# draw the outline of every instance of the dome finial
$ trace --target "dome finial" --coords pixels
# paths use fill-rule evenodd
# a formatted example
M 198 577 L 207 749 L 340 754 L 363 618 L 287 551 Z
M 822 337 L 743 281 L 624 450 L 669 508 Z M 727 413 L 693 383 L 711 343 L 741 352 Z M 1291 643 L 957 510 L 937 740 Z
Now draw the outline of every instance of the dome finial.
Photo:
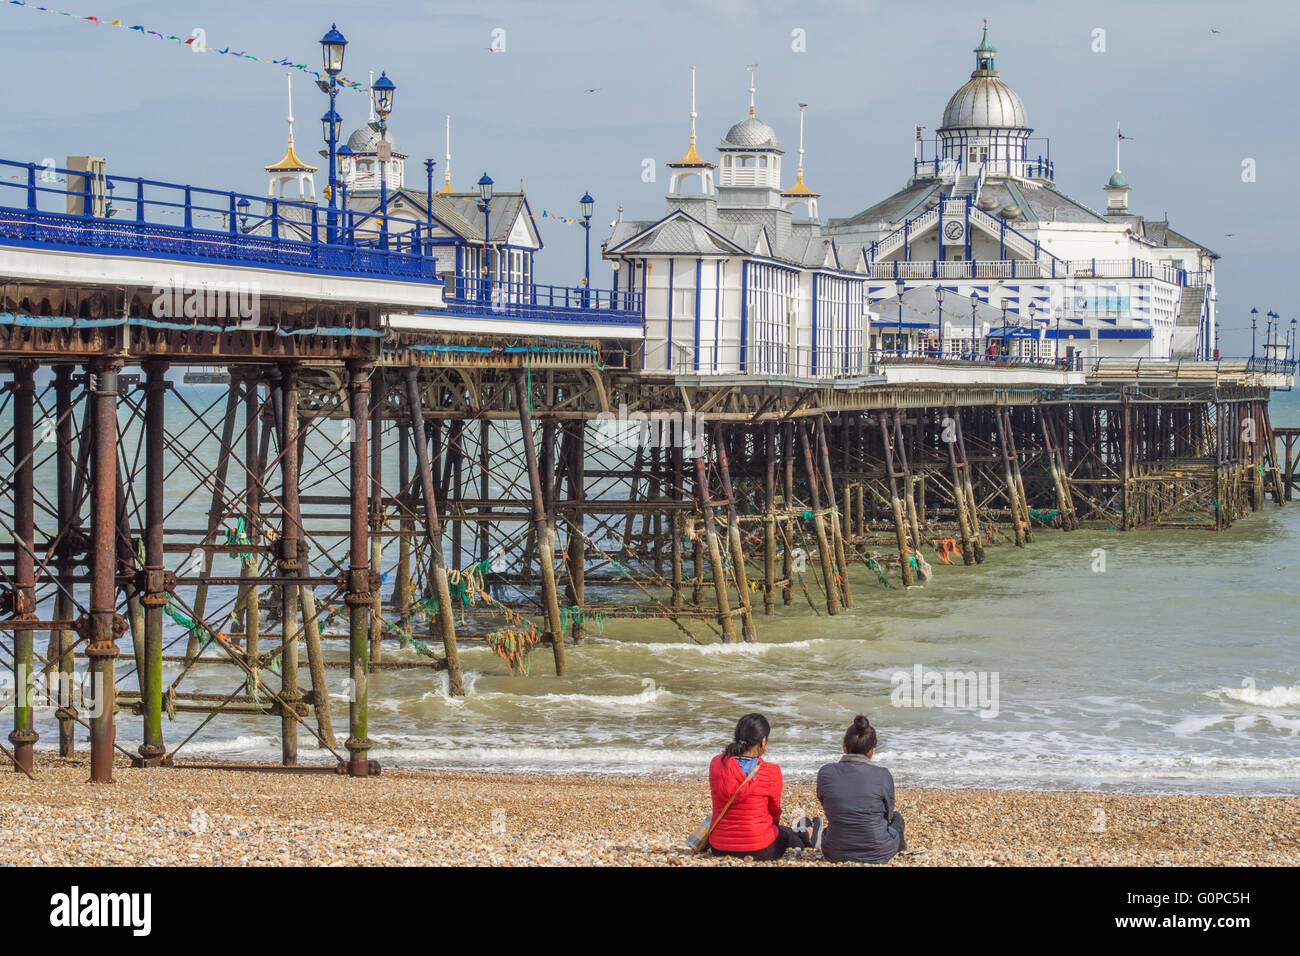
M 982 42 L 974 49 L 976 56 L 976 72 L 995 73 L 994 56 L 997 51 L 995 46 L 988 39 L 988 19 L 984 17 Z
M 755 118 L 755 74 L 758 64 L 754 63 L 747 66 L 747 69 L 750 75 L 750 81 L 748 90 L 749 94 L 749 118 Z

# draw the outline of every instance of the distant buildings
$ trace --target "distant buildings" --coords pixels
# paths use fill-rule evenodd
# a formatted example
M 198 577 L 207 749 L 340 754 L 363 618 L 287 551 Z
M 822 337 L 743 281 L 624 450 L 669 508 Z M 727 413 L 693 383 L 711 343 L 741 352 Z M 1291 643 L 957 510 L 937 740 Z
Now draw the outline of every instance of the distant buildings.
M 839 375 L 864 369 L 864 350 L 966 354 L 993 350 L 1028 356 L 1098 355 L 1208 358 L 1214 355 L 1215 253 L 1175 231 L 1167 221 L 1152 221 L 1128 211 L 1129 185 L 1119 168 L 1118 129 L 1116 170 L 1105 185 L 1106 209 L 1099 212 L 1057 190 L 1048 141 L 1033 137 L 1024 103 L 999 76 L 986 26 L 969 80 L 948 100 L 929 158 L 918 128 L 911 178 L 904 188 L 850 217 L 820 222 L 817 195 L 804 183 L 802 132 L 794 185 L 782 190 L 784 150 L 773 129 L 755 115 L 752 71 L 749 115 L 731 127 L 717 147 L 718 164 L 704 159 L 696 149 L 693 101 L 689 149 L 671 168 L 666 215 L 654 221 L 618 221 L 604 248 L 619 288 L 645 292 L 645 368 L 679 372 Z
M 434 191 L 432 164 L 423 190 L 406 185 L 406 154 L 399 149 L 390 130 L 381 137 L 380 124 L 372 120 L 352 132 L 338 152 L 339 205 L 345 205 L 349 215 L 339 217 L 340 225 L 357 244 L 375 243 L 381 231 L 381 200 L 386 200 L 390 239 L 399 246 L 415 222 L 421 225 L 421 240 L 435 248 L 438 275 L 446 284 L 447 297 L 488 298 L 491 292 L 503 303 L 526 300 L 533 280 L 534 257 L 543 244 L 524 192 L 495 191 L 486 216 L 478 191 L 458 192 L 451 186 L 449 141 L 441 188 Z M 325 230 L 327 213 L 315 207 L 314 173 L 319 169 L 302 161 L 294 150 L 292 104 L 290 99 L 288 146 L 284 159 L 265 168 L 270 178 L 269 199 L 281 201 L 276 229 L 293 231 L 298 239 L 310 238 L 311 229 Z M 266 213 L 244 217 L 243 232 L 270 235 L 269 200 Z M 492 233 L 485 249 L 484 226 Z

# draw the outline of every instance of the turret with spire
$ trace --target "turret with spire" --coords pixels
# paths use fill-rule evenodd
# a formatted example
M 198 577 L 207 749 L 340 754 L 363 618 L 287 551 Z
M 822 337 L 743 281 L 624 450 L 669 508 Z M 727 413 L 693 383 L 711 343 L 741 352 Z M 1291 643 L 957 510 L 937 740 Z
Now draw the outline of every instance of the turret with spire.
M 1128 215 L 1128 194 L 1131 188 L 1121 170 L 1120 151 L 1121 143 L 1126 137 L 1122 134 L 1120 124 L 1116 125 L 1116 165 L 1115 170 L 1104 189 L 1107 195 L 1106 215 Z
M 285 199 L 285 187 L 297 181 L 298 187 L 298 196 L 290 198 L 315 200 L 313 173 L 318 169 L 300 159 L 296 153 L 293 134 L 292 75 L 286 74 L 288 93 L 288 136 L 286 154 L 279 162 L 263 167 L 270 177 L 268 192 L 268 197 Z
M 799 103 L 799 119 L 800 125 L 797 174 L 795 182 L 791 189 L 781 194 L 787 209 L 791 209 L 801 202 L 807 205 L 809 220 L 813 222 L 818 222 L 819 218 L 817 201 L 820 195 L 810 190 L 806 185 L 803 177 L 804 167 L 803 163 L 804 149 L 804 113 L 807 103 Z
M 749 74 L 749 102 L 748 117 L 730 128 L 718 148 L 723 160 L 719 181 L 719 207 L 726 205 L 755 209 L 768 208 L 781 209 L 781 158 L 784 152 L 773 128 L 755 115 L 755 74 L 757 63 L 747 66 Z
M 712 194 L 714 184 L 713 179 L 713 171 L 717 166 L 704 160 L 698 152 L 696 145 L 696 109 L 695 66 L 691 66 L 691 85 L 690 136 L 688 149 L 681 159 L 666 164 L 672 171 L 669 184 L 669 195 L 679 195 L 685 181 L 693 176 L 700 176 L 701 195 L 707 196 Z

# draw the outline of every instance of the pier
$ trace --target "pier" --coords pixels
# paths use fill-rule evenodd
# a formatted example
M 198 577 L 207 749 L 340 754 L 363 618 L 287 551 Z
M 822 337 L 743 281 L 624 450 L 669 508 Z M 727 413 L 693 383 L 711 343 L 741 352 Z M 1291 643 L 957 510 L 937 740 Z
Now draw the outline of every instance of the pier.
M 116 758 L 166 767 L 210 724 L 234 713 L 279 723 L 283 768 L 374 774 L 367 678 L 379 668 L 419 668 L 463 695 L 459 647 L 484 641 L 515 670 L 548 654 L 556 675 L 567 672 L 566 649 L 599 628 L 616 640 L 620 619 L 652 619 L 691 642 L 758 641 L 777 602 L 833 616 L 855 606 L 855 587 L 886 587 L 907 602 L 934 565 L 997 563 L 996 549 L 1088 527 L 1220 531 L 1272 499 L 1281 505 L 1295 485 L 1294 431 L 1270 427 L 1268 392 L 1293 385 L 1295 363 L 1279 359 L 1141 359 L 935 353 L 923 348 L 865 349 L 845 367 L 719 370 L 646 367 L 643 292 L 559 289 L 492 275 L 447 290 L 427 222 L 390 215 L 328 218 L 320 206 L 67 169 L 64 186 L 45 185 L 39 165 L 3 162 L 10 176 L 0 198 L 0 411 L 11 417 L 0 478 L 0 648 L 15 679 L 4 703 L 13 726 L 3 755 L 19 773 L 37 772 L 32 688 L 57 685 L 60 756 L 75 753 L 78 727 L 89 731 L 92 781 L 110 781 Z M 196 692 L 186 678 L 220 667 L 229 693 Z M 299 741 L 310 736 L 335 762 L 300 766 Z M 203 717 L 187 738 L 173 739 L 167 718 L 183 711 Z M 188 370 L 212 385 L 201 392 L 173 387 Z M 83 673 L 95 689 L 93 714 L 74 687 Z M 255 230 L 240 222 L 252 202 L 267 207 Z M 253 313 L 229 305 L 255 289 Z M 201 523 L 180 518 L 191 503 L 207 516 Z M 102 203 L 111 183 L 116 216 Z

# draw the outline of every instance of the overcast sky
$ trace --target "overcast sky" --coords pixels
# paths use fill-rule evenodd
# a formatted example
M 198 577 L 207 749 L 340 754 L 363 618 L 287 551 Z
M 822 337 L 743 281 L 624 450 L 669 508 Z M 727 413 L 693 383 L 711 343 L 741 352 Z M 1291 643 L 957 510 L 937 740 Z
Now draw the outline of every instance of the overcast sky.
M 808 102 L 806 180 L 822 195 L 822 218 L 850 216 L 903 185 L 910 174 L 913 124 L 935 129 L 948 97 L 969 76 L 983 17 L 987 15 L 1002 77 L 1023 97 L 1035 135 L 1049 137 L 1060 188 L 1097 209 L 1104 205 L 1103 184 L 1113 169 L 1115 122 L 1131 137 L 1122 159 L 1133 211 L 1158 219 L 1167 211 L 1174 228 L 1221 253 L 1219 314 L 1229 351 L 1249 350 L 1249 308 L 1300 315 L 1291 292 L 1300 198 L 1300 153 L 1295 118 L 1300 6 L 1289 3 L 1130 2 L 1054 3 L 896 3 L 717 0 L 490 2 L 156 2 L 149 0 L 33 0 L 72 13 L 70 18 L 0 3 L 0 77 L 7 92 L 4 158 L 27 161 L 85 153 L 108 156 L 111 172 L 263 193 L 264 167 L 284 154 L 284 68 L 215 54 L 194 55 L 175 43 L 75 19 L 91 15 L 181 36 L 202 27 L 211 46 L 319 65 L 319 39 L 334 19 L 350 41 L 344 72 L 364 82 L 368 69 L 386 70 L 399 88 L 389 130 L 409 159 L 407 185 L 423 186 L 423 158 L 443 156 L 443 114 L 453 114 L 453 186 L 465 190 L 487 169 L 502 189 L 524 181 L 534 208 L 575 216 L 584 189 L 597 198 L 593 249 L 605 235 L 620 203 L 629 219 L 661 215 L 669 162 L 687 146 L 690 64 L 698 67 L 699 145 L 706 159 L 728 127 L 747 115 L 747 63 L 758 62 L 757 114 L 775 127 L 787 150 L 787 179 L 793 179 L 798 102 Z M 539 280 L 570 284 L 582 275 L 582 229 L 543 220 Z M 325 100 L 307 76 L 294 79 L 299 153 L 318 149 Z M 366 98 L 345 92 L 339 107 L 347 131 L 366 120 Z M 646 157 L 659 163 L 657 182 L 641 181 Z M 505 53 L 488 52 L 497 28 L 505 30 Z M 608 287 L 609 266 L 596 264 L 592 283 Z M 1256 182 L 1242 182 L 1244 159 L 1255 160 Z M 794 30 L 805 31 L 806 53 L 791 50 Z M 1105 31 L 1105 52 L 1095 52 L 1097 28 Z

